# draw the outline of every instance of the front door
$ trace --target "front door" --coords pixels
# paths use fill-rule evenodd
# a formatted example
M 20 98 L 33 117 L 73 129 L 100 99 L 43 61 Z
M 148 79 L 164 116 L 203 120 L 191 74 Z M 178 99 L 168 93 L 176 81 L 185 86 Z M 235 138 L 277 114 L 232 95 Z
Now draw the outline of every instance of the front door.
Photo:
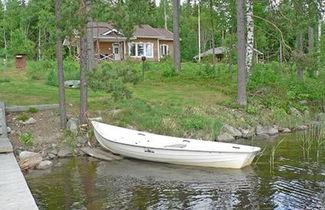
M 114 60 L 121 60 L 120 43 L 119 45 L 119 43 L 115 43 L 114 42 L 113 47 Z

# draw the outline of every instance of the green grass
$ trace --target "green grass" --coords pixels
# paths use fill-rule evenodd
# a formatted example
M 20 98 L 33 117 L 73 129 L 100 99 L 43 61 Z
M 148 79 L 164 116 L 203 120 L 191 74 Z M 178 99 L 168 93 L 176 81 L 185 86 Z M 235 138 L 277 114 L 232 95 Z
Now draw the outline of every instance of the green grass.
M 215 139 L 224 122 L 239 127 L 254 126 L 259 123 L 266 124 L 276 124 L 289 126 L 298 121 L 288 115 L 288 107 L 295 107 L 301 110 L 310 109 L 317 109 L 321 95 L 319 89 L 323 77 L 317 79 L 307 78 L 305 85 L 297 82 L 291 78 L 286 69 L 274 63 L 257 65 L 248 89 L 249 101 L 250 105 L 246 108 L 236 105 L 236 70 L 234 65 L 231 72 L 226 64 L 218 64 L 215 72 L 210 66 L 191 63 L 183 63 L 181 74 L 168 74 L 164 73 L 173 70 L 172 65 L 168 62 L 154 63 L 146 62 L 145 80 L 135 85 L 128 85 L 133 97 L 129 100 L 114 101 L 109 94 L 102 91 L 95 92 L 90 90 L 88 99 L 89 103 L 90 116 L 102 116 L 106 122 L 126 127 L 130 127 L 162 134 L 210 139 Z M 0 99 L 8 105 L 26 105 L 58 103 L 58 88 L 53 82 L 50 86 L 48 81 L 50 72 L 52 72 L 51 81 L 56 81 L 55 65 L 50 62 L 44 64 L 47 68 L 39 72 L 37 69 L 42 69 L 43 64 L 33 62 L 27 66 L 27 70 L 17 70 L 13 67 L 0 66 L 0 78 L 6 78 L 6 82 L 0 82 Z M 69 113 L 77 113 L 79 108 L 79 89 L 66 89 L 67 108 Z M 69 75 L 78 76 L 77 63 L 69 63 Z M 131 65 L 141 74 L 142 63 L 137 62 L 126 62 Z M 311 105 L 300 105 L 299 100 L 309 100 Z M 111 64 L 116 66 L 127 65 L 122 62 Z M 110 110 L 120 110 L 116 115 Z

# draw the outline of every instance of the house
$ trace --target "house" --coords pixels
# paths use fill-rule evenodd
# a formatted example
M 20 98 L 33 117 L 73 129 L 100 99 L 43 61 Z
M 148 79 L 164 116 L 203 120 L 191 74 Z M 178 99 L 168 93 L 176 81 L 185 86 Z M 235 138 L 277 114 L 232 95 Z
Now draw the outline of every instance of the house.
M 89 25 L 91 26 L 94 40 L 94 48 L 95 54 L 97 59 L 104 60 L 118 61 L 123 60 L 127 58 L 134 60 L 140 60 L 144 55 L 148 61 L 160 61 L 161 58 L 167 55 L 173 55 L 173 33 L 165 29 L 152 27 L 149 25 L 136 25 L 134 31 L 133 36 L 128 39 L 124 35 L 121 31 L 117 30 L 112 22 L 94 22 Z

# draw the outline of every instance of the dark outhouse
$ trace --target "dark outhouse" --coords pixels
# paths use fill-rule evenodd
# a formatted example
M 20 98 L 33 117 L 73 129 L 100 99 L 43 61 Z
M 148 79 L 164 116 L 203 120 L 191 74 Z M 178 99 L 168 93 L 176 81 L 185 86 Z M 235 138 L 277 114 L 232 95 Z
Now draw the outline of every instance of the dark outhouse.
M 15 59 L 15 65 L 17 69 L 25 69 L 26 63 L 26 55 L 24 54 L 16 54 Z

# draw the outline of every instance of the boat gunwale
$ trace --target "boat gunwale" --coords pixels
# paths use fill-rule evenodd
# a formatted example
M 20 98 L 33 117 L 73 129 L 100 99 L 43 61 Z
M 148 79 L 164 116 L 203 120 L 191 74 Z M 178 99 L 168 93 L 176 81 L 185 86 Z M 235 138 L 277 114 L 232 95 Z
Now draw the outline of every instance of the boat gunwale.
M 245 154 L 243 153 L 251 154 L 259 152 L 261 149 L 258 147 L 243 145 L 236 144 L 236 145 L 243 146 L 251 147 L 255 150 L 251 151 L 217 151 L 199 150 L 192 150 L 186 149 L 188 150 L 183 149 L 171 148 L 153 147 L 142 146 L 134 144 L 123 143 L 105 138 L 105 137 L 96 130 L 95 125 L 94 127 L 94 131 L 101 137 L 105 140 L 113 143 L 135 147 L 147 149 L 151 149 L 166 150 L 173 151 L 192 152 L 197 152 L 204 153 L 202 152 L 211 153 L 236 153 Z M 229 143 L 225 143 L 223 144 L 227 144 Z M 96 139 L 98 140 L 97 137 Z M 115 127 L 117 127 L 116 125 Z M 193 140 L 195 140 L 194 138 Z

